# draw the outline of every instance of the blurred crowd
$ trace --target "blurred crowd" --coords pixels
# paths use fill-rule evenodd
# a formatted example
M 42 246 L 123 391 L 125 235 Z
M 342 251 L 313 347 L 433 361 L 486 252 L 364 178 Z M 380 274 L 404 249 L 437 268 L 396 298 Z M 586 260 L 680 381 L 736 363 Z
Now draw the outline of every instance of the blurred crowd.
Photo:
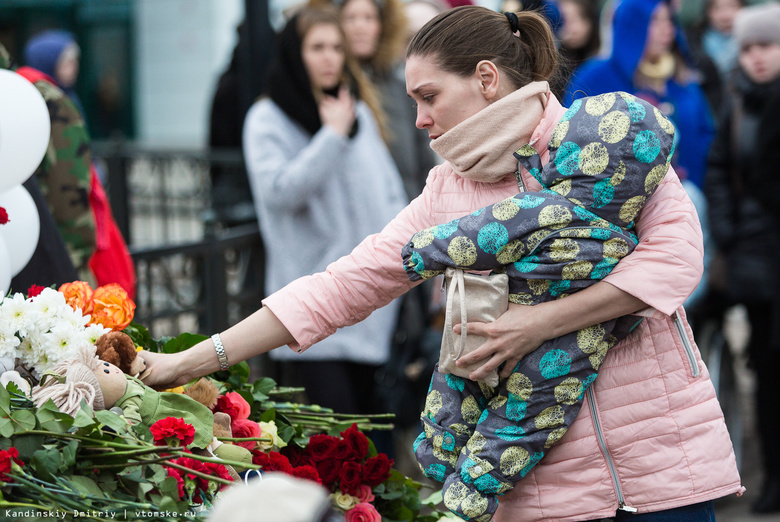
M 705 276 L 685 305 L 695 333 L 705 324 L 720 323 L 726 310 L 739 303 L 745 307 L 752 332 L 747 350 L 757 383 L 755 401 L 764 477 L 763 489 L 752 509 L 759 513 L 780 512 L 780 407 L 772 394 L 774 369 L 780 366 L 780 297 L 776 255 L 780 246 L 780 181 L 776 158 L 780 149 L 780 3 L 706 0 L 697 16 L 681 17 L 682 0 L 504 0 L 498 11 L 539 10 L 546 15 L 558 39 L 562 67 L 550 87 L 566 107 L 583 97 L 624 90 L 648 101 L 677 127 L 673 167 L 696 206 L 705 236 Z M 429 170 L 441 160 L 430 150 L 428 133 L 421 129 L 404 81 L 404 50 L 412 35 L 434 15 L 472 0 L 312 0 L 307 4 L 284 5 L 284 24 L 276 33 L 270 64 L 264 69 L 239 66 L 248 40 L 242 24 L 233 58 L 214 88 L 209 146 L 242 148 L 247 173 L 212 171 L 213 193 L 216 214 L 228 225 L 258 219 L 265 248 L 265 291 L 268 295 L 301 276 L 326 270 L 329 263 L 348 253 L 365 237 L 376 232 L 422 191 Z M 435 282 L 422 286 L 358 324 L 341 330 L 304 355 L 278 349 L 270 353 L 281 385 L 303 385 L 310 401 L 348 413 L 396 412 L 399 429 L 391 434 L 374 434 L 379 449 L 403 461 L 412 457 L 407 435 L 416 436 L 428 378 L 438 358 L 442 319 L 441 295 Z M 78 70 L 78 46 L 66 32 L 49 32 L 31 40 L 18 62 L 37 70 L 51 111 L 61 98 L 64 112 L 52 113 L 52 147 L 60 156 L 50 154 L 33 180 L 42 193 L 74 267 L 62 279 L 96 277 L 90 256 L 107 236 L 101 233 L 89 195 L 98 181 L 86 148 L 69 151 L 55 141 L 55 121 L 88 139 L 79 100 L 72 89 Z M 247 75 L 261 76 L 260 89 L 247 101 L 238 94 L 241 86 L 251 82 Z M 59 173 L 66 160 L 82 168 Z

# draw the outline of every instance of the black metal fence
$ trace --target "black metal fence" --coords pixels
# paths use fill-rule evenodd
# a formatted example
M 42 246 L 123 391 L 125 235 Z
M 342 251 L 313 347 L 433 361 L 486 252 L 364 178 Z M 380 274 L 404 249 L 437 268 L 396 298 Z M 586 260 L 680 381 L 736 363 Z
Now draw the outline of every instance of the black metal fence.
M 263 295 L 263 250 L 257 222 L 249 218 L 243 224 L 227 226 L 213 210 L 210 174 L 214 169 L 233 170 L 243 175 L 243 160 L 240 150 L 217 151 L 156 149 L 124 143 L 95 144 L 94 153 L 108 191 L 116 220 L 128 242 L 137 272 L 136 321 L 149 327 L 153 336 L 174 335 L 183 332 L 211 333 L 225 329 L 258 308 Z

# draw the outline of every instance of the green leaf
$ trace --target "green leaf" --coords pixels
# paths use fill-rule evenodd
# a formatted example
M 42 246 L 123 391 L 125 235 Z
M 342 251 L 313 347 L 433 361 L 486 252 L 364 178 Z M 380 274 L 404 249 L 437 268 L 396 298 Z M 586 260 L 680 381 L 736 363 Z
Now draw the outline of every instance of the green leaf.
M 11 414 L 10 407 L 10 397 L 5 387 L 0 386 L 0 414 L 1 412 L 3 417 Z
M 138 465 L 129 466 L 117 474 L 120 477 L 124 479 L 130 480 L 134 482 L 139 482 L 144 480 L 142 467 Z
M 94 414 L 91 407 L 82 400 L 81 409 L 75 414 L 74 420 L 73 427 L 78 428 L 83 428 L 87 427 L 96 426 L 100 423 L 94 418 Z
M 149 482 L 143 482 L 143 481 L 138 483 L 138 495 L 140 499 L 144 499 L 147 493 L 155 488 L 155 485 Z
M 43 430 L 50 431 L 57 433 L 65 433 L 72 427 L 74 420 L 70 415 L 60 412 L 51 399 L 37 410 L 37 417 Z
M 183 333 L 169 340 L 163 345 L 162 350 L 163 353 L 175 353 L 183 351 L 208 338 L 204 335 L 188 333 Z
M 36 471 L 38 477 L 46 481 L 54 481 L 55 476 L 57 475 L 62 461 L 59 451 L 55 448 L 51 448 L 47 449 L 41 449 L 35 452 L 31 461 L 31 465 Z
M 273 408 L 271 408 L 262 413 L 259 420 L 262 422 L 270 422 L 275 420 L 276 418 L 276 410 Z
M 149 351 L 155 352 L 159 352 L 159 346 L 157 342 L 153 340 L 148 330 L 143 326 L 133 322 L 122 331 L 131 337 L 135 345 L 140 346 Z
M 6 438 L 10 438 L 14 433 L 14 426 L 10 418 L 0 418 L 0 436 Z
M 13 440 L 13 445 L 19 452 L 19 457 L 22 461 L 27 462 L 31 460 L 35 452 L 40 449 L 44 441 L 44 436 L 40 435 L 30 435 L 22 434 L 20 435 L 16 435 Z
M 62 462 L 59 469 L 63 472 L 70 467 L 75 465 L 79 446 L 79 441 L 74 439 L 69 441 L 67 445 L 63 447 L 61 452 Z
M 127 432 L 128 426 L 127 421 L 115 413 L 109 410 L 103 410 L 95 412 L 95 418 L 101 423 L 111 429 L 118 434 L 123 434 Z
M 11 416 L 16 424 L 14 431 L 18 433 L 34 429 L 36 425 L 36 417 L 30 410 L 16 410 Z
M 73 487 L 71 488 L 82 494 L 100 497 L 105 497 L 103 491 L 97 483 L 92 479 L 88 477 L 80 475 L 72 475 L 65 481 Z
M 271 378 L 266 377 L 258 380 L 252 385 L 252 394 L 256 402 L 263 402 L 269 398 L 269 392 L 275 388 L 277 383 Z

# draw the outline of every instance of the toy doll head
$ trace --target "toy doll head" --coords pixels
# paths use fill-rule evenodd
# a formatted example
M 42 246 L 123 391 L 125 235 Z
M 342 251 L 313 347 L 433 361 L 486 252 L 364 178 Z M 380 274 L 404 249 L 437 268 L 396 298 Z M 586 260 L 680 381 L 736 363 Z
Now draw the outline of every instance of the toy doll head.
M 97 358 L 94 346 L 81 349 L 76 357 L 65 360 L 43 375 L 40 385 L 33 388 L 33 399 L 38 408 L 51 398 L 60 411 L 72 415 L 79 411 L 82 400 L 96 410 L 108 409 L 113 406 L 124 393 L 127 385 L 127 377 L 118 367 Z

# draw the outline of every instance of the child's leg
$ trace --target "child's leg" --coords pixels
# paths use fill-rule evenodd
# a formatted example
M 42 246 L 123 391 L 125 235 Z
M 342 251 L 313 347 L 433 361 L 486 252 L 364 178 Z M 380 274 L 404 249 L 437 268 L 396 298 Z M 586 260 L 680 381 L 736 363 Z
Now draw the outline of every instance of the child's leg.
M 638 320 L 633 317 L 604 323 L 548 341 L 520 361 L 513 374 L 499 385 L 497 392 L 481 415 L 473 434 L 464 447 L 455 466 L 456 473 L 447 478 L 444 487 L 444 502 L 446 507 L 466 519 L 489 520 L 498 505 L 496 498 L 513 488 L 542 458 L 547 450 L 563 436 L 579 412 L 585 392 L 594 380 L 608 349 L 627 335 Z
M 423 431 L 414 443 L 414 451 L 423 473 L 430 478 L 443 482 L 447 476 L 454 472 L 454 466 L 463 447 L 471 435 L 490 397 L 495 394 L 495 390 L 485 385 L 453 375 L 440 373 L 437 366 L 433 373 L 431 384 L 426 400 L 425 408 L 421 416 Z

